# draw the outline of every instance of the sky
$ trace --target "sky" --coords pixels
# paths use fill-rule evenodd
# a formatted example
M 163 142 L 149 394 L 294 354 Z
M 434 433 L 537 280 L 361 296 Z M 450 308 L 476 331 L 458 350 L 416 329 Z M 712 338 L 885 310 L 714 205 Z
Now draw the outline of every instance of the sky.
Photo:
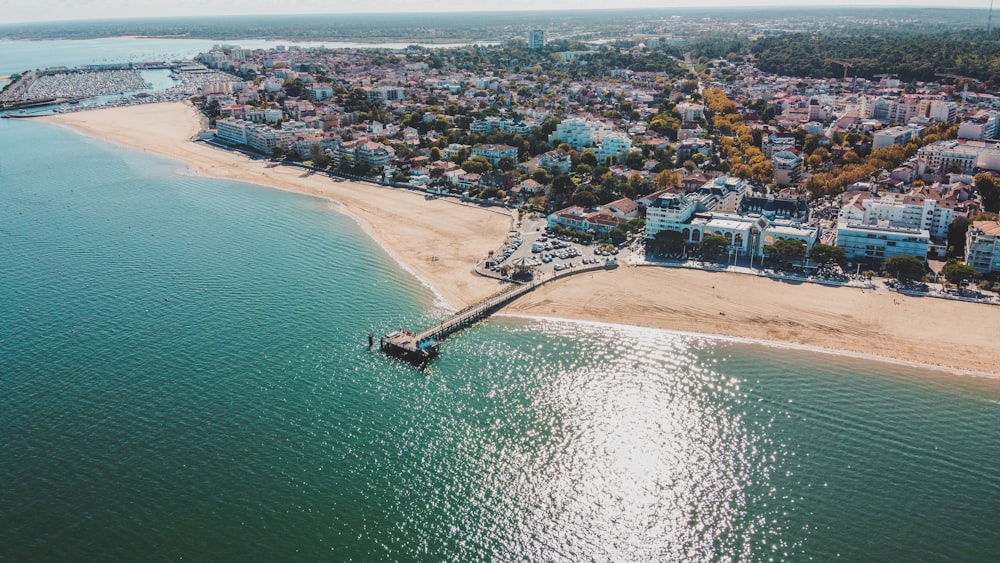
M 936 0 L 702 0 L 693 3 L 689 0 L 505 0 L 501 3 L 483 2 L 457 2 L 453 0 L 243 0 L 236 2 L 229 0 L 0 0 L 0 23 L 87 19 L 225 15 L 346 13 L 471 11 L 482 10 L 499 11 L 630 8 L 675 8 L 694 7 L 703 8 L 733 6 L 748 7 L 755 5 L 771 6 L 815 7 L 820 5 L 835 6 L 881 6 L 979 8 L 985 10 L 990 7 L 990 0 L 951 0 L 946 3 Z M 996 7 L 1000 10 L 1000 1 Z

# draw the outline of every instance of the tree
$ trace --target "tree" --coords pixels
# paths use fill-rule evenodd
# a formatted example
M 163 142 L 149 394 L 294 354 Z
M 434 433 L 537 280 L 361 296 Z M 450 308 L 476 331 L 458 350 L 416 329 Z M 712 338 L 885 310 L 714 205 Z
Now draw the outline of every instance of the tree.
M 566 194 L 576 189 L 576 185 L 568 175 L 560 174 L 555 177 L 552 181 L 552 187 L 554 192 L 558 194 Z
M 514 170 L 516 163 L 512 157 L 508 156 L 504 156 L 499 159 L 497 167 L 500 170 L 507 172 Z
M 670 170 L 663 170 L 655 176 L 654 181 L 655 186 L 659 190 L 677 187 L 681 185 L 682 180 L 681 173 Z
M 792 262 L 802 260 L 806 255 L 806 250 L 807 246 L 805 242 L 797 239 L 781 239 L 763 248 L 763 252 L 766 257 L 775 261 L 783 267 L 788 267 Z
M 531 173 L 531 178 L 540 184 L 547 185 L 551 180 L 551 178 L 545 169 L 541 168 L 537 168 Z
M 967 232 L 972 222 L 967 217 L 957 216 L 949 226 L 947 238 L 948 248 L 948 257 L 960 257 L 964 255 L 967 237 Z
M 979 274 L 974 268 L 956 259 L 949 259 L 942 268 L 940 273 L 945 276 L 948 281 L 952 283 L 958 284 L 965 280 L 972 280 L 977 278 Z
M 648 248 L 656 255 L 662 254 L 670 256 L 680 256 L 683 252 L 686 246 L 686 241 L 681 231 L 663 230 L 656 233 L 653 238 L 648 243 Z
M 826 266 L 839 265 L 842 269 L 846 264 L 846 253 L 842 248 L 820 243 L 816 243 L 809 253 L 809 258 L 814 262 L 818 263 L 821 267 Z
M 995 178 L 989 173 L 980 173 L 975 176 L 975 186 L 981 197 L 985 211 L 990 212 L 1000 212 L 1000 189 Z
M 922 260 L 912 255 L 897 255 L 886 260 L 884 266 L 885 271 L 890 277 L 894 278 L 903 283 L 921 279 L 925 272 L 925 266 Z
M 703 260 L 713 261 L 717 261 L 728 254 L 729 248 L 729 243 L 725 237 L 721 235 L 715 235 L 709 234 L 704 236 L 699 246 L 699 252 Z
M 488 160 L 481 156 L 475 156 L 465 161 L 461 165 L 461 167 L 465 172 L 481 174 L 490 170 L 492 167 Z
M 314 167 L 324 169 L 328 167 L 330 163 L 330 158 L 325 153 L 322 147 L 318 142 L 309 147 L 310 159 L 312 162 Z
M 579 157 L 580 159 L 580 163 L 588 165 L 595 168 L 598 164 L 598 160 L 594 151 L 590 149 L 586 149 L 581 152 Z

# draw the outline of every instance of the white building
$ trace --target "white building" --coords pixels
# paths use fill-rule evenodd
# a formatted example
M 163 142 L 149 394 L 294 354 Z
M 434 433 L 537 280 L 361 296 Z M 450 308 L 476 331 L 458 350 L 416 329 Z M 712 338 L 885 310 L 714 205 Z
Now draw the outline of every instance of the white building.
M 793 134 L 789 133 L 773 133 L 762 138 L 762 151 L 766 158 L 771 158 L 775 153 L 795 147 L 795 138 Z
M 602 122 L 577 118 L 571 118 L 563 121 L 558 124 L 554 132 L 549 135 L 548 139 L 549 145 L 556 145 L 560 143 L 566 143 L 576 150 L 599 145 L 603 138 L 614 131 L 610 126 Z
M 746 193 L 746 184 L 743 180 L 723 176 L 707 183 L 694 194 L 676 194 L 666 193 L 656 198 L 646 210 L 646 231 L 648 239 L 655 238 L 656 234 L 666 230 L 680 232 L 688 245 L 697 245 L 708 234 L 726 237 L 735 256 L 751 255 L 757 257 L 763 256 L 765 247 L 783 239 L 803 240 L 809 250 L 817 242 L 819 234 L 818 229 L 793 220 L 771 219 L 757 213 L 737 213 L 728 211 L 738 209 Z
M 216 138 L 227 143 L 239 145 L 247 145 L 247 126 L 252 124 L 246 121 L 239 120 L 231 118 L 219 119 L 216 120 Z
M 788 150 L 785 150 L 774 154 L 773 158 L 775 183 L 780 186 L 788 186 L 798 184 L 802 177 L 803 159 L 799 154 Z
M 972 117 L 962 122 L 959 127 L 958 138 L 981 141 L 997 138 L 1000 131 L 1000 113 L 993 111 L 987 111 L 983 110 L 978 112 Z
M 932 100 L 927 103 L 926 112 L 921 111 L 921 114 L 935 121 L 942 122 L 953 123 L 957 121 L 958 115 L 958 105 L 953 102 L 937 100 Z
M 368 92 L 369 100 L 392 101 L 402 100 L 405 95 L 404 89 L 400 87 L 385 86 L 372 88 Z
M 495 131 L 516 135 L 527 136 L 531 130 L 538 127 L 537 122 L 511 119 L 505 119 L 493 116 L 484 119 L 480 119 L 472 122 L 470 126 L 470 131 L 479 134 L 489 134 Z
M 873 150 L 890 146 L 895 144 L 904 146 L 916 138 L 920 137 L 925 129 L 925 127 L 910 125 L 887 128 L 873 134 Z
M 839 221 L 862 225 L 927 231 L 932 238 L 943 241 L 947 239 L 948 229 L 954 219 L 954 209 L 956 202 L 952 200 L 942 199 L 932 190 L 923 191 L 916 189 L 907 194 L 887 194 L 883 196 L 871 196 L 866 192 L 859 193 L 848 200 L 840 212 Z
M 968 231 L 965 255 L 965 263 L 983 273 L 987 273 L 1000 271 L 1000 222 L 994 221 L 975 221 Z
M 571 156 L 563 150 L 557 149 L 545 153 L 539 156 L 538 161 L 538 166 L 548 171 L 558 171 L 564 173 L 568 173 L 572 166 Z
M 264 125 L 255 125 L 247 126 L 247 144 L 252 148 L 263 154 L 270 154 L 274 147 L 281 147 L 285 149 L 292 149 L 292 135 L 291 131 L 285 130 L 280 130 Z
M 504 157 L 511 157 L 516 164 L 518 157 L 517 148 L 508 145 L 498 144 L 489 144 L 487 145 L 480 145 L 473 148 L 473 154 L 477 156 L 482 156 L 492 164 L 495 169 L 498 165 L 500 160 Z
M 704 118 L 704 106 L 700 104 L 685 102 L 675 105 L 675 110 L 679 114 L 681 122 L 695 121 L 699 121 Z
M 956 141 L 942 141 L 921 147 L 917 154 L 918 171 L 922 174 L 943 174 L 949 172 L 954 166 L 965 174 L 973 174 L 977 168 L 985 170 L 1000 171 L 1000 147 L 995 143 L 989 143 L 973 141 L 960 142 Z
M 616 162 L 622 162 L 624 158 L 632 149 L 632 143 L 627 134 L 615 132 L 605 136 L 601 143 L 599 148 L 595 153 L 600 163 L 612 158 Z
M 320 101 L 327 99 L 331 99 L 333 96 L 333 88 L 331 84 L 325 83 L 315 83 L 306 87 L 311 93 L 315 100 Z

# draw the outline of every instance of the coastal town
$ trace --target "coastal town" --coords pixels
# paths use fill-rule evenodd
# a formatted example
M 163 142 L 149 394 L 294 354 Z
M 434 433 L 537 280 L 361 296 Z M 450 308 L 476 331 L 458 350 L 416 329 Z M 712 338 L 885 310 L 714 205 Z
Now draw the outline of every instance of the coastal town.
M 475 266 L 480 275 L 506 280 L 567 274 L 582 266 L 629 264 L 708 268 L 863 287 L 882 286 L 909 293 L 996 304 L 1000 285 L 1000 140 L 1000 99 L 974 78 L 941 74 L 939 82 L 903 81 L 888 72 L 872 80 L 850 75 L 851 63 L 842 60 L 843 76 L 832 78 L 789 77 L 761 71 L 752 52 L 730 52 L 724 58 L 669 54 L 673 35 L 642 35 L 606 44 L 547 39 L 543 28 L 503 43 L 444 48 L 348 49 L 285 46 L 263 51 L 221 44 L 191 60 L 139 66 L 171 68 L 178 86 L 149 94 L 138 68 L 49 69 L 17 76 L 0 97 L 6 103 L 32 103 L 144 91 L 144 96 L 119 96 L 109 106 L 191 99 L 210 122 L 201 142 L 341 179 L 361 180 L 512 212 L 516 228 Z M 93 106 L 62 104 L 57 112 L 83 111 Z

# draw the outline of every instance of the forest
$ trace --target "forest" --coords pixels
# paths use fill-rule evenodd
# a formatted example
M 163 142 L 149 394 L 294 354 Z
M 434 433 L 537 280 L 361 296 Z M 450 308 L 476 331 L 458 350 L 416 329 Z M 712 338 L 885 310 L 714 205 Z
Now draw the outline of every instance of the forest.
M 766 72 L 790 76 L 822 78 L 844 76 L 844 62 L 849 63 L 848 76 L 872 79 L 880 75 L 895 75 L 904 82 L 941 80 L 938 74 L 949 74 L 973 79 L 970 89 L 980 87 L 992 90 L 1000 81 L 1000 32 L 994 30 L 989 34 L 983 29 L 940 32 L 912 32 L 884 31 L 877 33 L 831 33 L 820 35 L 801 33 L 786 34 L 759 39 L 750 44 L 751 52 L 756 55 L 759 68 Z

